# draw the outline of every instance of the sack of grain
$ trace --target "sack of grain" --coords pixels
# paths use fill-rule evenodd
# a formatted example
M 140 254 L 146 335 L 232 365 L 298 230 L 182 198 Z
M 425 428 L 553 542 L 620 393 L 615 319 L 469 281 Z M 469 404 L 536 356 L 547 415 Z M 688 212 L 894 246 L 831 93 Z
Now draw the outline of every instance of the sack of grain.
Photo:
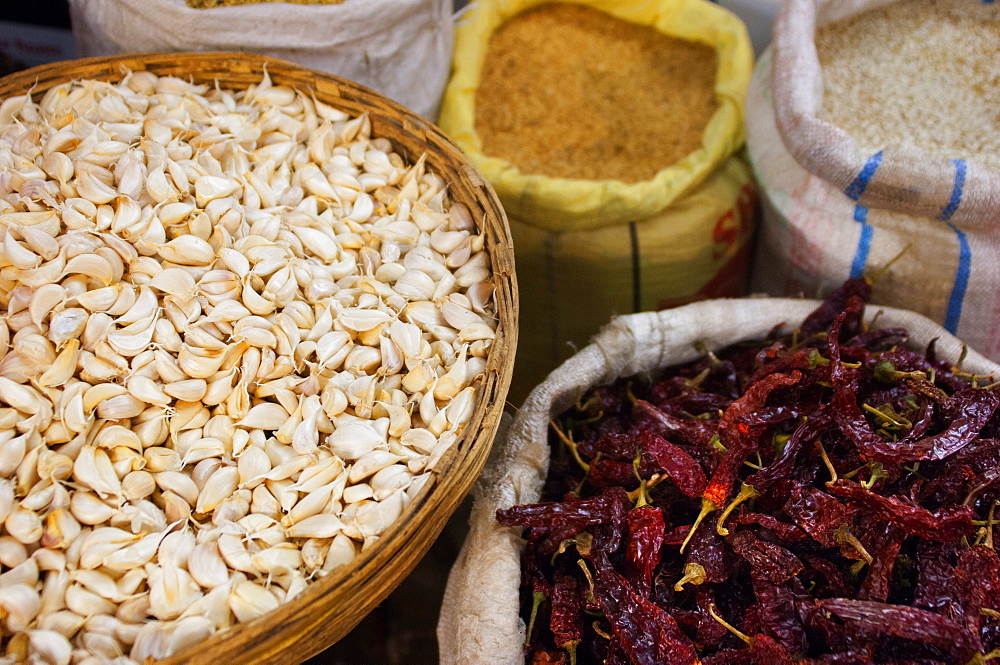
M 523 542 L 512 529 L 497 524 L 496 510 L 538 501 L 549 466 L 548 419 L 566 411 L 590 388 L 634 375 L 693 360 L 702 354 L 693 344 L 702 340 L 708 349 L 717 350 L 739 341 L 764 338 L 777 325 L 799 322 L 817 306 L 815 301 L 778 299 L 709 300 L 664 312 L 639 314 L 613 319 L 590 344 L 568 360 L 533 390 L 510 425 L 501 431 L 482 475 L 474 489 L 470 531 L 449 577 L 437 630 L 442 665 L 520 665 L 524 663 L 525 626 L 520 616 L 521 549 Z M 962 343 L 933 322 L 911 311 L 869 306 L 866 318 L 881 310 L 878 326 L 908 328 L 913 348 L 920 349 L 935 337 L 937 357 L 956 361 L 962 353 Z M 963 370 L 980 374 L 1000 374 L 1000 366 L 971 351 L 963 362 Z
M 455 139 L 497 191 L 508 215 L 515 247 L 521 295 L 521 332 L 511 397 L 519 400 L 578 345 L 582 346 L 611 315 L 658 308 L 707 297 L 737 295 L 743 292 L 753 222 L 754 188 L 747 164 L 734 153 L 743 145 L 742 104 L 753 61 L 745 26 L 733 15 L 704 0 L 674 0 L 606 2 L 598 0 L 538 7 L 540 0 L 497 0 L 477 3 L 458 24 L 452 76 L 442 106 L 440 125 Z
M 788 0 L 777 18 L 772 46 L 758 62 L 747 100 L 747 131 L 750 156 L 764 196 L 764 218 L 751 287 L 775 295 L 820 295 L 848 277 L 874 271 L 907 249 L 889 274 L 876 281 L 874 302 L 909 308 L 927 315 L 989 357 L 1000 360 L 1000 272 L 995 265 L 1000 246 L 1000 89 L 994 84 L 1000 74 L 1000 5 L 974 0 L 917 0 L 889 5 L 883 0 L 843 1 Z
M 431 120 L 435 119 L 449 71 L 453 34 L 450 0 L 370 0 L 336 3 L 332 0 L 296 0 L 298 4 L 237 0 L 69 0 L 78 56 L 98 56 L 137 52 L 208 51 L 245 51 L 268 55 L 347 78 L 378 91 Z

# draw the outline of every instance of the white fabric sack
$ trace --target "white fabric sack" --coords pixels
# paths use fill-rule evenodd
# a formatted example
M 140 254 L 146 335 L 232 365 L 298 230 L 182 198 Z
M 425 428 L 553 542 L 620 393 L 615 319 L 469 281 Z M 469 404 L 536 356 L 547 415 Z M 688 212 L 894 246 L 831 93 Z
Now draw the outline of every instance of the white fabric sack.
M 843 130 L 818 118 L 823 96 L 822 73 L 813 39 L 816 26 L 885 5 L 887 0 L 788 0 L 776 16 L 773 43 L 758 61 L 746 101 L 747 144 L 754 171 L 761 188 L 764 213 L 750 288 L 777 296 L 802 294 L 816 298 L 848 278 L 872 273 L 911 246 L 890 271 L 876 282 L 873 302 L 915 310 L 931 318 L 987 356 L 1000 361 L 1000 191 L 1000 173 L 973 161 L 953 160 L 906 145 L 891 145 L 875 155 L 862 153 L 857 142 Z
M 520 555 L 523 542 L 515 529 L 497 525 L 495 510 L 538 501 L 549 463 L 548 434 L 549 418 L 565 411 L 589 389 L 622 378 L 692 360 L 700 356 L 693 343 L 702 340 L 714 351 L 739 341 L 764 338 L 778 323 L 793 329 L 818 305 L 817 301 L 766 298 L 704 301 L 675 309 L 614 318 L 587 346 L 556 369 L 533 390 L 513 420 L 502 426 L 490 457 L 474 490 L 469 533 L 450 573 L 437 629 L 441 665 L 523 665 L 524 659 L 525 626 L 519 615 Z M 941 358 L 957 361 L 963 344 L 935 323 L 916 313 L 896 309 L 868 306 L 867 319 L 880 310 L 879 327 L 907 327 L 913 347 L 922 350 L 931 339 L 938 338 L 936 349 Z M 1000 366 L 971 350 L 962 365 L 967 371 L 1000 376 Z
M 303 5 L 283 3 L 266 3 L 203 9 L 189 8 L 183 0 L 69 0 L 78 56 L 99 56 L 138 52 L 205 51 L 246 51 L 272 56 L 352 80 L 378 91 L 431 120 L 435 120 L 449 72 L 453 41 L 452 0 L 350 0 L 338 5 Z

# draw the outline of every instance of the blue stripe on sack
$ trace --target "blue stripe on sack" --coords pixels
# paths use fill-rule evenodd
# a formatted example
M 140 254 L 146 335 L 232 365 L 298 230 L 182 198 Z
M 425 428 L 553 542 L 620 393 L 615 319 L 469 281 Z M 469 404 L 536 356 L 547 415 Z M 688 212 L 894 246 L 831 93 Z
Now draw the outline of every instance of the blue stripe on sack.
M 863 195 L 871 179 L 881 163 L 883 156 L 883 151 L 879 151 L 869 158 L 859 174 L 844 191 L 847 196 L 853 200 L 856 201 Z
M 951 334 L 956 334 L 963 307 L 964 298 L 966 294 L 971 271 L 972 253 L 966 234 L 949 222 L 948 226 L 955 231 L 959 241 L 960 255 L 953 288 L 949 300 L 946 314 L 945 327 Z
M 868 207 L 857 205 L 854 214 L 854 220 L 862 225 L 858 246 L 852 264 L 850 278 L 858 278 L 862 276 L 865 268 L 871 245 L 873 233 L 873 227 L 867 224 Z
M 952 161 L 955 166 L 956 172 L 955 181 L 951 198 L 949 202 L 942 211 L 938 218 L 943 221 L 950 220 L 961 204 L 966 176 L 967 168 L 967 164 L 965 160 L 961 159 L 953 159 Z

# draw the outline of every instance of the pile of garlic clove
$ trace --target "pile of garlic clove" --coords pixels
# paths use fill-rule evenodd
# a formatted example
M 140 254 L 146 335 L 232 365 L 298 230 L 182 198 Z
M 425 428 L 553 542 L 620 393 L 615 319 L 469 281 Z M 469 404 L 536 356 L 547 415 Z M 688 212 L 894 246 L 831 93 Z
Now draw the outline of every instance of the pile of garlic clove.
M 84 80 L 53 87 L 37 102 L 29 96 L 7 98 L 0 106 L 0 634 L 3 660 L 57 664 L 138 663 L 167 657 L 238 622 L 253 620 L 299 594 L 310 581 L 350 562 L 399 518 L 472 417 L 497 324 L 486 241 L 465 205 L 449 201 L 446 183 L 420 160 L 408 166 L 386 138 L 372 138 L 368 116 L 351 117 L 304 92 L 263 81 L 240 93 L 135 71 L 117 83 Z

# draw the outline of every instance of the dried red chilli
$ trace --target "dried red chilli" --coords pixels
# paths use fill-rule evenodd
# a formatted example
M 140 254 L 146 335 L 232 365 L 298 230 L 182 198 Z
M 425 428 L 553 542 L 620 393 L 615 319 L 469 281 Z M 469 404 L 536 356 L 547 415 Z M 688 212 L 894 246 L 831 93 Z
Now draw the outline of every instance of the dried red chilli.
M 800 335 L 811 336 L 829 329 L 835 318 L 843 312 L 852 298 L 858 298 L 866 303 L 870 299 L 871 291 L 871 284 L 865 277 L 849 279 L 828 295 L 820 306 L 806 317 L 799 328 Z
M 543 503 L 498 512 L 502 524 L 526 527 L 524 607 L 526 621 L 534 604 L 538 618 L 527 643 L 526 663 L 606 664 L 651 663 L 845 664 L 978 663 L 1000 646 L 1000 559 L 993 550 L 1000 498 L 1000 391 L 980 388 L 941 358 L 902 347 L 905 329 L 867 330 L 861 313 L 871 285 L 863 279 L 849 281 L 810 316 L 796 333 L 709 353 L 692 363 L 667 369 L 651 383 L 638 377 L 595 389 L 560 420 Z
M 674 619 L 667 611 L 643 597 L 620 575 L 614 570 L 603 552 L 598 552 L 593 559 L 594 595 L 619 639 L 624 650 L 636 665 L 697 665 L 698 659 L 694 645 L 683 633 Z
M 629 511 L 627 516 L 628 532 L 626 551 L 626 577 L 643 597 L 649 596 L 655 571 L 659 564 L 665 533 L 665 527 L 662 509 L 650 506 L 642 506 Z
M 556 646 L 570 654 L 572 660 L 575 660 L 575 650 L 583 635 L 583 605 L 581 591 L 576 577 L 560 571 L 556 573 L 552 590 L 550 628 Z
M 700 497 L 705 490 L 707 482 L 705 472 L 691 456 L 680 447 L 671 443 L 657 434 L 644 430 L 637 436 L 640 449 L 649 455 L 670 480 L 686 497 Z
M 852 520 L 852 513 L 849 507 L 832 496 L 812 486 L 795 483 L 783 509 L 788 517 L 822 546 L 830 548 L 838 546 L 837 532 Z
M 892 522 L 909 534 L 933 540 L 949 541 L 974 534 L 974 527 L 972 519 L 973 511 L 969 506 L 947 505 L 936 513 L 913 503 L 903 496 L 883 496 L 865 488 L 852 481 L 840 479 L 828 485 L 830 492 L 839 497 L 855 501 L 864 508 L 879 516 Z
M 890 589 L 890 580 L 900 549 L 905 538 L 905 532 L 891 522 L 886 521 L 881 523 L 876 527 L 875 544 L 871 553 L 872 561 L 864 580 L 860 587 L 857 598 L 864 600 L 887 601 Z
M 944 652 L 946 661 L 952 663 L 965 663 L 981 648 L 978 637 L 953 620 L 922 609 L 869 601 L 846 599 L 827 599 L 819 601 L 821 609 L 834 614 L 865 633 L 888 635 L 925 643 Z

